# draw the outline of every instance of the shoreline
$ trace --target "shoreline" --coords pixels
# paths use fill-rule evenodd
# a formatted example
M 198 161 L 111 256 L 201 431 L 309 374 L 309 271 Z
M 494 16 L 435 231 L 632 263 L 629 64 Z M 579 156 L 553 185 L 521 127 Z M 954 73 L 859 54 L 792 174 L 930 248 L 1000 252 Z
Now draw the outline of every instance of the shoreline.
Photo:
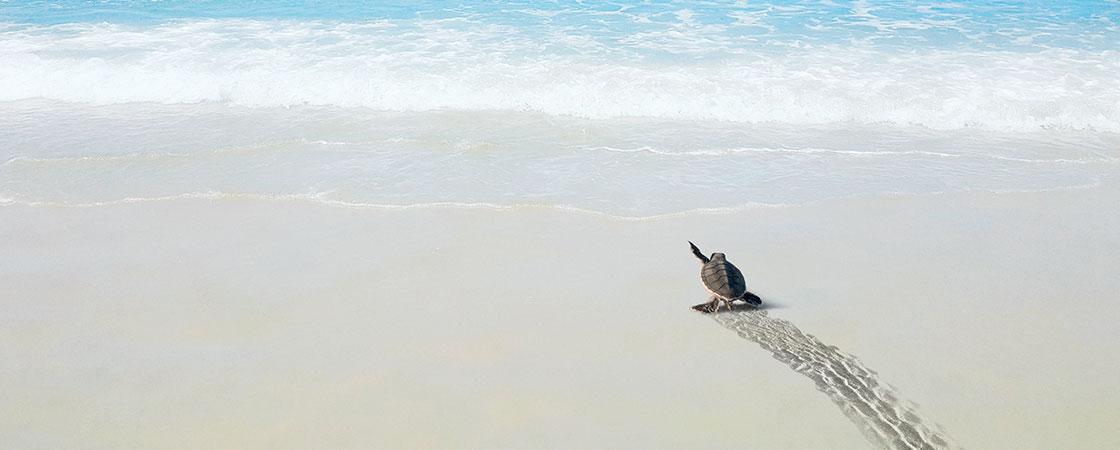
M 13 206 L 60 208 L 95 208 L 122 205 L 196 200 L 219 201 L 248 201 L 281 204 L 288 202 L 302 202 L 308 205 L 362 211 L 388 211 L 421 210 L 466 211 L 477 210 L 514 213 L 539 211 L 574 214 L 626 222 L 660 221 L 706 216 L 720 216 L 742 214 L 761 209 L 792 209 L 834 206 L 848 202 L 921 200 L 956 196 L 1042 194 L 1089 190 L 1103 187 L 1111 182 L 1108 176 L 1088 184 L 1038 189 L 999 190 L 975 189 L 922 193 L 905 193 L 865 194 L 797 203 L 748 203 L 724 207 L 697 208 L 673 212 L 643 215 L 624 215 L 564 204 L 543 204 L 524 202 L 510 204 L 486 202 L 428 202 L 401 204 L 379 203 L 367 203 L 355 201 L 325 199 L 331 192 L 291 194 L 230 193 L 218 191 L 194 192 L 154 197 L 129 197 L 104 201 L 74 202 L 42 200 L 35 201 L 0 198 L 0 207 Z

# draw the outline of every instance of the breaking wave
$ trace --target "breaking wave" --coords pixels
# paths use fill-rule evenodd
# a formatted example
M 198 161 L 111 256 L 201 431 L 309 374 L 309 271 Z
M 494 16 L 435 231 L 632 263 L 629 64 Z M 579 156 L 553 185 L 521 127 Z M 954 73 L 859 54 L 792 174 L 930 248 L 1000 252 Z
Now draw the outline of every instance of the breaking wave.
M 36 98 L 99 104 L 139 102 L 174 103 L 216 102 L 251 107 L 322 105 L 392 111 L 529 111 L 594 119 L 629 117 L 762 123 L 821 124 L 847 123 L 917 125 L 937 129 L 979 128 L 1001 130 L 1069 129 L 1120 132 L 1120 56 L 1114 50 L 1046 48 L 1024 50 L 946 49 L 900 52 L 849 44 L 822 42 L 788 52 L 761 47 L 728 47 L 726 31 L 691 28 L 658 36 L 665 41 L 656 49 L 674 49 L 675 58 L 661 58 L 636 42 L 606 46 L 612 36 L 586 36 L 570 29 L 546 29 L 540 38 L 528 34 L 537 30 L 466 20 L 345 22 L 237 19 L 185 19 L 149 26 L 102 23 L 50 25 L 0 24 L 0 102 Z

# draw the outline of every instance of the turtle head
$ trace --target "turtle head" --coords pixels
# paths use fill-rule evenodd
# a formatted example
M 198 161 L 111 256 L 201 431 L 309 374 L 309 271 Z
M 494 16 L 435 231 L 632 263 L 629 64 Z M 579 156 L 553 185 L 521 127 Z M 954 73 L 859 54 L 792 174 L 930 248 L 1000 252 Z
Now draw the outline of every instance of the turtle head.
M 714 253 L 711 255 L 711 259 L 714 260 L 721 260 L 725 259 L 725 255 L 722 253 Z

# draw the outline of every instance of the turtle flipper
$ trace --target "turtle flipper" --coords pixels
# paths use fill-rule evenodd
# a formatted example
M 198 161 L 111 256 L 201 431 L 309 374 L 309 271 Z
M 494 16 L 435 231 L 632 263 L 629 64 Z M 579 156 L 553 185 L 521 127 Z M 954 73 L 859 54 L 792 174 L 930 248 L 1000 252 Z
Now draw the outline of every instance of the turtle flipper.
M 699 249 L 690 241 L 689 242 L 692 251 L 694 255 L 698 258 L 704 263 L 709 263 L 710 259 L 701 253 Z
M 694 310 L 699 312 L 708 314 L 713 313 L 713 304 L 709 303 L 701 303 L 703 304 L 698 304 L 691 307 Z
M 708 314 L 713 313 L 720 300 L 714 295 L 710 297 L 708 302 L 692 306 L 691 308 L 699 312 Z
M 762 305 L 762 300 L 756 295 L 748 291 L 743 294 L 741 299 L 751 306 L 758 307 Z

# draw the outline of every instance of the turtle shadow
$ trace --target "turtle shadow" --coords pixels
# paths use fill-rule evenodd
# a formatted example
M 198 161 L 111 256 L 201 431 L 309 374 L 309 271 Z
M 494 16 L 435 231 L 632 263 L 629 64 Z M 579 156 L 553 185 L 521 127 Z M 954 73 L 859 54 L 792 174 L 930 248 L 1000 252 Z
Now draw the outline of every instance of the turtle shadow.
M 747 340 L 753 342 L 772 354 L 773 358 L 787 365 L 791 370 L 812 380 L 818 390 L 826 395 L 861 431 L 870 442 L 880 448 L 941 449 L 956 447 L 938 426 L 920 417 L 915 404 L 902 399 L 892 386 L 879 380 L 877 373 L 864 365 L 859 359 L 802 331 L 791 322 L 770 316 L 767 308 L 755 308 L 748 305 L 740 305 L 732 310 L 709 314 L 716 322 Z

